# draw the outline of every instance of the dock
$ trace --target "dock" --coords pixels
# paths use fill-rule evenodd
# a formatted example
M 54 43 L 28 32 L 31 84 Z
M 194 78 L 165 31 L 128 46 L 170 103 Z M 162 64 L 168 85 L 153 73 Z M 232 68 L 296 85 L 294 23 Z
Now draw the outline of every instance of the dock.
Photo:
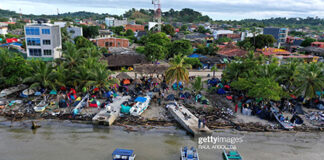
M 167 104 L 167 107 L 172 116 L 179 122 L 181 126 L 187 130 L 187 131 L 195 136 L 209 135 L 213 132 L 206 126 L 203 128 L 202 122 L 201 124 L 201 128 L 198 128 L 198 118 L 191 113 L 187 108 L 182 105 L 180 105 L 175 102 L 174 102 L 172 103 Z
M 122 103 L 130 99 L 130 96 L 119 96 L 113 99 L 114 102 L 110 104 L 103 109 L 97 114 L 93 117 L 92 122 L 93 120 L 93 124 L 101 124 L 111 126 L 118 117 L 119 117 L 121 106 Z

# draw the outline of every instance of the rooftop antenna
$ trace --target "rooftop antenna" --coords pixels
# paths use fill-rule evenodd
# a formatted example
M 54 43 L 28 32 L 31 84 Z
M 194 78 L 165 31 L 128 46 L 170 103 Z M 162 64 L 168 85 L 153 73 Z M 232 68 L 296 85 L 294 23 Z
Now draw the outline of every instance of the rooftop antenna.
M 152 0 L 152 4 L 154 5 L 155 13 L 154 19 L 158 24 L 158 32 L 161 32 L 161 13 L 162 13 L 160 0 Z
M 59 15 L 59 9 L 57 7 L 57 15 Z
M 19 9 L 20 15 L 20 19 L 22 19 L 22 11 L 20 7 Z

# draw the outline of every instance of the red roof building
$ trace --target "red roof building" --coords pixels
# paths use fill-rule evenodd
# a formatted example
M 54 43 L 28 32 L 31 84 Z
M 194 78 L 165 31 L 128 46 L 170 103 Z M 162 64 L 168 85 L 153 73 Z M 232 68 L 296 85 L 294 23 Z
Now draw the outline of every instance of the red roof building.
M 228 43 L 227 45 L 220 45 L 218 46 L 219 48 L 218 54 L 229 57 L 238 57 L 236 56 L 240 57 L 245 56 L 247 53 L 248 52 L 239 48 L 239 47 L 232 43 Z
M 294 54 L 288 51 L 283 49 L 273 48 L 264 48 L 262 49 L 257 49 L 257 51 L 262 53 L 262 54 L 266 56 L 275 55 L 279 55 L 288 56 Z
M 11 43 L 18 42 L 18 39 L 16 38 L 7 38 L 6 41 L 6 43 Z
M 129 47 L 129 40 L 127 39 L 119 38 L 110 37 L 106 38 L 99 38 L 91 40 L 93 42 L 98 46 L 101 47 L 109 48 L 114 47 Z
M 145 26 L 143 25 L 133 25 L 127 24 L 125 28 L 126 31 L 130 29 L 131 30 L 134 32 L 143 31 L 145 31 Z
M 324 48 L 324 42 L 312 42 L 311 45 L 313 47 Z

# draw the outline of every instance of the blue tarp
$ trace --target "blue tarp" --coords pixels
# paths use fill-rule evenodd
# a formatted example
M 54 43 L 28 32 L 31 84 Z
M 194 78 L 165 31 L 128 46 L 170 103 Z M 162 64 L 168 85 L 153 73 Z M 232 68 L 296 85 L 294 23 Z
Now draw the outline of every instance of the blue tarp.
M 135 102 L 139 102 L 144 103 L 147 99 L 148 98 L 142 97 L 137 97 L 135 100 Z
M 121 149 L 117 149 L 119 148 L 115 149 L 113 153 L 112 154 L 113 156 L 117 155 L 126 156 L 132 156 L 134 151 L 133 150 Z
M 191 58 L 196 58 L 207 57 L 199 54 L 192 54 L 186 57 Z
M 226 94 L 225 90 L 221 88 L 219 90 L 218 88 L 217 94 Z
M 14 42 L 12 43 L 8 43 L 0 45 L 0 47 L 5 47 L 6 46 L 13 45 L 20 46 L 21 48 L 22 44 L 20 43 Z

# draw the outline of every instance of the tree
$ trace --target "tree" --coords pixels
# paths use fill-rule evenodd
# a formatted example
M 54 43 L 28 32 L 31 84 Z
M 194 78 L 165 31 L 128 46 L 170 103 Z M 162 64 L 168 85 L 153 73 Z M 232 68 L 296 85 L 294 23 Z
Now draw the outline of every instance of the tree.
M 180 31 L 187 31 L 188 30 L 188 26 L 186 25 L 182 25 L 180 29 Z
M 306 38 L 301 44 L 301 46 L 306 47 L 311 46 L 311 43 L 317 41 L 315 39 L 311 38 Z
M 199 59 L 197 58 L 193 58 L 185 57 L 184 60 L 184 64 L 187 64 L 192 66 L 192 68 L 196 68 L 201 67 L 203 66 Z
M 88 26 L 82 25 L 83 35 L 84 37 L 89 39 L 90 38 L 94 38 L 99 35 L 99 27 L 97 26 Z
M 165 74 L 166 76 L 166 81 L 168 84 L 172 83 L 176 81 L 178 83 L 181 81 L 183 81 L 187 83 L 188 85 L 189 81 L 189 73 L 188 69 L 191 68 L 191 65 L 186 64 L 185 65 L 184 60 L 186 58 L 181 55 L 175 55 L 170 61 L 170 66 L 167 70 Z
M 199 75 L 198 78 L 197 76 L 192 84 L 192 87 L 195 93 L 198 94 L 203 88 L 203 84 L 202 79 Z
M 258 48 L 261 49 L 265 47 L 265 46 L 272 47 L 273 45 L 276 41 L 276 39 L 271 35 L 261 35 L 261 34 L 255 37 L 255 43 L 254 48 Z M 250 38 L 250 43 L 253 44 L 254 44 L 254 38 Z
M 186 40 L 178 40 L 174 41 L 171 45 L 169 53 L 167 57 L 169 58 L 172 57 L 177 54 L 188 55 L 192 53 L 193 51 L 192 46 L 190 41 Z
M 117 35 L 121 35 L 121 32 L 124 32 L 124 27 L 122 26 L 119 26 L 115 27 L 110 27 L 110 29 L 113 33 Z
M 158 44 L 153 43 L 149 43 L 145 45 L 144 53 L 147 59 L 151 61 L 156 61 L 164 59 L 166 54 L 167 54 L 167 49 L 165 47 Z
M 94 46 L 93 42 L 89 41 L 89 40 L 82 36 L 79 36 L 74 39 L 76 46 L 77 49 L 84 48 L 92 47 Z
M 218 70 L 217 66 L 215 65 L 213 65 L 211 69 L 211 71 L 213 72 L 213 76 L 215 79 L 215 74 Z
M 51 63 L 47 63 L 43 61 L 35 60 L 37 61 L 31 61 L 30 66 L 31 64 L 32 70 L 31 75 L 27 77 L 22 81 L 25 83 L 31 83 L 30 88 L 35 88 L 39 87 L 46 88 L 50 88 L 54 89 L 56 88 L 55 85 L 56 74 L 55 74 L 53 65 Z
M 126 32 L 126 36 L 132 36 L 130 37 L 134 36 L 134 32 L 132 30 L 128 29 Z
M 217 44 L 221 44 L 226 42 L 230 42 L 233 40 L 230 38 L 226 37 L 222 37 L 217 40 L 216 41 Z
M 143 37 L 142 40 L 143 38 L 143 43 L 145 44 L 149 43 L 153 43 L 166 47 L 170 45 L 171 41 L 164 32 L 161 32 L 157 33 L 152 33 L 148 35 Z
M 165 24 L 167 25 L 163 25 L 162 28 L 162 32 L 166 33 L 168 35 L 174 36 L 175 32 L 175 31 L 173 26 L 169 24 Z
M 324 67 L 323 63 L 309 63 L 311 64 L 307 64 L 299 66 L 298 66 L 295 79 L 296 80 L 295 85 L 297 88 L 297 93 L 302 96 L 306 98 L 315 98 L 316 96 L 316 91 L 323 91 L 324 87 Z
M 203 34 L 208 33 L 210 33 L 210 30 L 209 29 L 205 29 L 205 27 L 203 26 L 198 26 L 198 29 L 197 27 L 196 32 L 203 33 Z
M 281 98 L 284 92 L 277 82 L 270 78 L 257 78 L 253 84 L 251 88 L 248 92 L 248 96 L 256 98 L 261 98 L 266 101 L 268 101 L 272 100 L 277 101 L 281 100 Z

